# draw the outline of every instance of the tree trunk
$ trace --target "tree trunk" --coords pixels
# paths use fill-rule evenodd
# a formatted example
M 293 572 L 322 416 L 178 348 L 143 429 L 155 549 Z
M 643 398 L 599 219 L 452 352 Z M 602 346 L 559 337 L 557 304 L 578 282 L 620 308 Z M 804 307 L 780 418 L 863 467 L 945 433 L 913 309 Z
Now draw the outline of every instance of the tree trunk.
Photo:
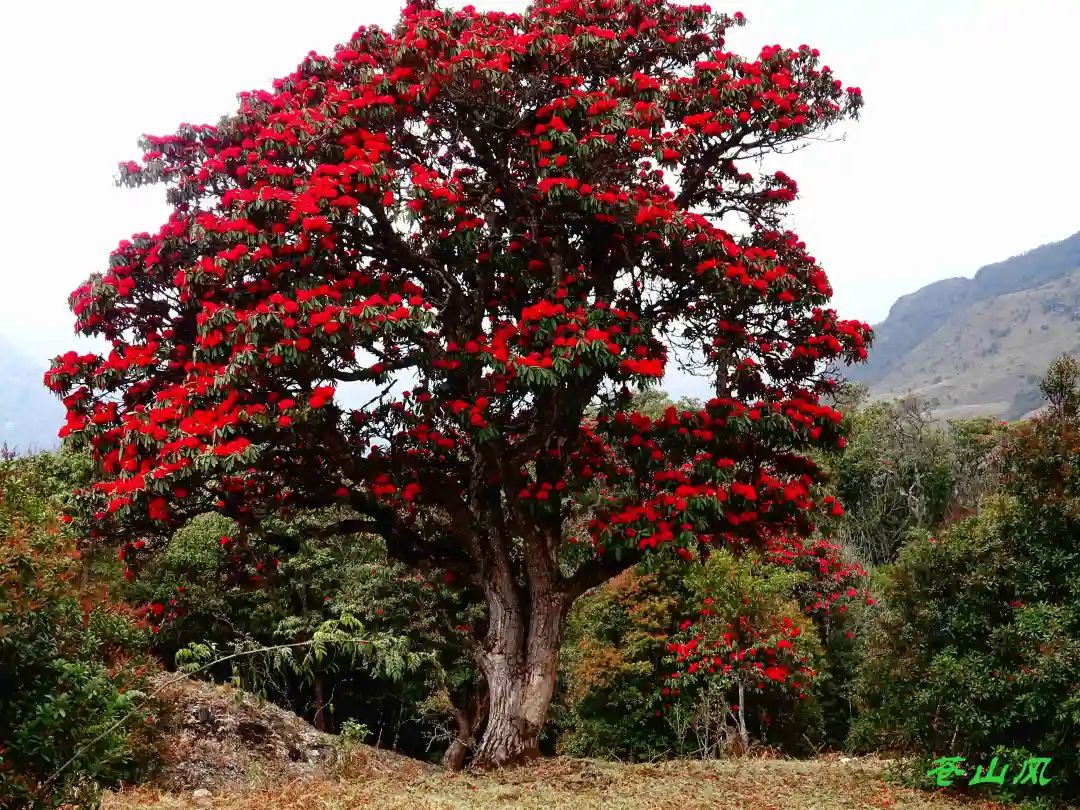
M 743 756 L 747 754 L 749 750 L 749 737 L 745 717 L 745 689 L 741 678 L 737 679 L 738 689 L 738 730 L 740 745 L 739 755 Z
M 467 695 L 451 696 L 453 715 L 457 732 L 443 756 L 442 765 L 451 771 L 459 771 L 463 769 L 470 753 L 475 746 L 477 735 L 483 727 L 486 717 L 486 700 L 479 697 L 470 700 Z
M 314 702 L 315 706 L 314 721 L 315 728 L 323 732 L 327 731 L 324 713 L 325 708 L 323 682 L 321 675 L 316 675 L 314 682 Z
M 488 684 L 490 704 L 488 721 L 473 764 L 480 767 L 496 767 L 516 764 L 535 758 L 539 755 L 539 730 L 546 716 L 547 702 L 542 707 L 542 717 L 529 722 L 526 717 L 526 690 L 524 669 L 519 660 L 508 661 L 499 656 L 486 655 L 481 666 Z
M 472 741 L 469 735 L 469 727 L 467 722 L 464 726 L 458 721 L 457 726 L 457 735 L 451 742 L 443 756 L 441 762 L 444 767 L 452 771 L 459 771 L 464 768 Z
M 506 600 L 499 593 L 489 597 L 489 629 L 485 648 L 479 657 L 479 664 L 487 685 L 488 708 L 487 723 L 473 761 L 475 767 L 500 767 L 517 764 L 539 756 L 539 739 L 556 685 L 558 652 L 569 598 L 533 582 L 526 615 L 517 599 Z

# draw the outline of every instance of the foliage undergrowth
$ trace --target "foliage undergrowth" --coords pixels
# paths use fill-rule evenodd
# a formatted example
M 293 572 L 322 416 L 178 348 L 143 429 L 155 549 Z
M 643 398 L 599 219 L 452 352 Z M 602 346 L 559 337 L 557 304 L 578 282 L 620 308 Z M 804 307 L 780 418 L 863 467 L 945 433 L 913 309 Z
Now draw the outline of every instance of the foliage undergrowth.
M 859 680 L 863 712 L 852 731 L 852 745 L 863 750 L 886 747 L 914 752 L 928 759 L 950 756 L 965 757 L 961 767 L 970 775 L 997 755 L 1000 765 L 1010 765 L 1001 795 L 1080 797 L 1080 628 L 1080 390 L 1076 364 L 1066 360 L 1055 365 L 1043 386 L 1051 403 L 1051 411 L 1012 431 L 1002 447 L 1002 490 L 983 499 L 977 514 L 952 524 L 936 536 L 925 535 L 907 545 L 886 578 L 885 610 L 869 641 Z M 1047 785 L 1012 785 L 1027 757 L 1050 757 Z
M 140 775 L 150 761 L 149 708 L 141 708 L 147 665 L 143 652 L 147 634 L 130 610 L 117 603 L 97 580 L 87 581 L 77 548 L 61 529 L 57 497 L 84 473 L 82 461 L 76 456 L 43 454 L 31 458 L 0 458 L 0 806 L 10 810 L 59 806 L 94 807 L 101 790 Z

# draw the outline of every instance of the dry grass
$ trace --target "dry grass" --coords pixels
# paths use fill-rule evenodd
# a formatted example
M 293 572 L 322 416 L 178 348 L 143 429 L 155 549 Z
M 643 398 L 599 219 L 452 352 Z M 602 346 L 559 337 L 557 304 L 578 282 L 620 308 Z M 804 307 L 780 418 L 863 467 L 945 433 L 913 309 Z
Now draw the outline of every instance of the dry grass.
M 695 810 L 699 808 L 745 808 L 749 810 L 852 810 L 868 808 L 912 810 L 966 807 L 970 810 L 991 810 L 1005 805 L 898 787 L 883 781 L 884 763 L 859 759 L 841 763 L 837 758 L 808 761 L 749 759 L 714 762 L 672 762 L 650 765 L 628 765 L 562 758 L 546 759 L 530 767 L 485 774 L 450 774 L 419 763 L 392 760 L 361 752 L 335 778 L 311 778 L 273 786 L 262 784 L 196 801 L 189 792 L 179 796 L 144 788 L 107 797 L 103 810 L 187 810 L 194 807 L 222 810 L 353 810 L 357 808 L 408 808 L 412 810 L 460 810 L 464 808 L 512 808 L 554 810 L 585 808 L 652 810 Z
M 107 796 L 103 810 L 355 810 L 359 808 L 404 808 L 408 810 L 512 808 L 539 810 L 603 809 L 682 810 L 741 808 L 748 810 L 853 810 L 867 808 L 918 810 L 923 808 L 985 810 L 1002 805 L 963 801 L 954 794 L 920 792 L 887 783 L 883 778 L 886 766 L 881 760 L 828 757 L 807 761 L 754 758 L 708 762 L 680 761 L 646 765 L 629 765 L 561 757 L 541 760 L 527 767 L 483 774 L 452 774 L 430 764 L 359 744 L 345 748 L 289 713 L 230 688 L 186 681 L 168 694 L 167 726 L 161 751 L 165 766 L 153 785 Z M 196 788 L 210 789 L 212 796 L 195 800 Z

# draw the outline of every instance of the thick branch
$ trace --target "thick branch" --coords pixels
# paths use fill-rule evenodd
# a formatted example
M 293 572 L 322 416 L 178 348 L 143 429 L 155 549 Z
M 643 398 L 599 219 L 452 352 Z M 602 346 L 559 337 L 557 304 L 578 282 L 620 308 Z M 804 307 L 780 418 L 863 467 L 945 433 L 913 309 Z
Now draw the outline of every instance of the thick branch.
M 626 555 L 621 561 L 610 558 L 604 559 L 595 559 L 581 566 L 572 576 L 565 580 L 563 589 L 573 600 L 590 589 L 600 585 L 631 567 L 638 561 L 638 554 Z

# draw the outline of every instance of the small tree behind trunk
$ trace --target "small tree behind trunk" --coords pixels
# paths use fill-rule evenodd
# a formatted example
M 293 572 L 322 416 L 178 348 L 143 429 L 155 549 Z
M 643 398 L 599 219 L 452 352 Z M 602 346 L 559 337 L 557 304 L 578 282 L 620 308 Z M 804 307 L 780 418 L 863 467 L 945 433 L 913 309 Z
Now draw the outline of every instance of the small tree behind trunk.
M 470 753 L 476 746 L 477 737 L 483 728 L 487 718 L 487 707 L 486 698 L 476 697 L 460 696 L 457 701 L 452 698 L 456 735 L 451 741 L 442 759 L 443 766 L 456 772 L 463 769 Z
M 314 726 L 320 731 L 327 731 L 325 715 L 325 706 L 324 687 L 323 680 L 321 675 L 316 675 L 314 681 L 314 702 L 315 706 L 314 719 Z

